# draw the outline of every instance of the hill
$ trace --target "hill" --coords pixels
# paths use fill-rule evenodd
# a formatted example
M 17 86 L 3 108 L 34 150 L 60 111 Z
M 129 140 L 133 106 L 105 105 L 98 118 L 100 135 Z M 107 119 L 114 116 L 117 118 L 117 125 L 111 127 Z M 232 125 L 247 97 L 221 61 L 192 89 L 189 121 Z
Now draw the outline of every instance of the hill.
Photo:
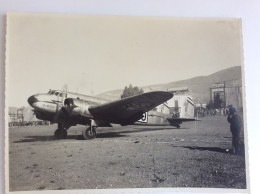
M 214 73 L 207 76 L 202 76 L 194 77 L 189 79 L 172 82 L 163 84 L 158 84 L 146 86 L 141 87 L 145 92 L 153 90 L 159 90 L 166 91 L 169 89 L 175 88 L 186 87 L 189 89 L 190 93 L 192 96 L 195 103 L 208 103 L 210 99 L 210 94 L 209 89 L 212 84 L 225 81 L 226 82 L 231 82 L 237 80 L 241 80 L 242 75 L 241 74 L 241 66 L 233 66 L 235 67 L 228 68 Z M 119 99 L 123 91 L 123 89 L 116 89 L 118 90 L 114 90 L 99 94 L 98 97 L 107 99 L 112 100 Z

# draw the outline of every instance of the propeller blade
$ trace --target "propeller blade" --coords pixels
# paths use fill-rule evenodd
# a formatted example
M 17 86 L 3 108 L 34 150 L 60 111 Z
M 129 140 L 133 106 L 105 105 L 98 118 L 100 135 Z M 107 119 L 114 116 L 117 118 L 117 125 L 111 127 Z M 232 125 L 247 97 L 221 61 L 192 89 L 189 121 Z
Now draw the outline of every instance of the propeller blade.
M 67 97 L 67 89 L 68 87 L 66 83 L 63 87 L 61 93 L 62 93 L 61 97 L 62 95 L 62 102 L 64 105 L 64 101 Z
M 54 121 L 57 122 L 58 120 L 62 115 L 63 113 L 64 115 L 64 102 L 67 97 L 67 89 L 68 87 L 66 83 L 62 88 L 61 90 L 61 94 L 60 101 L 61 99 L 61 104 L 60 106 L 58 102 L 56 105 L 56 114 L 54 118 Z

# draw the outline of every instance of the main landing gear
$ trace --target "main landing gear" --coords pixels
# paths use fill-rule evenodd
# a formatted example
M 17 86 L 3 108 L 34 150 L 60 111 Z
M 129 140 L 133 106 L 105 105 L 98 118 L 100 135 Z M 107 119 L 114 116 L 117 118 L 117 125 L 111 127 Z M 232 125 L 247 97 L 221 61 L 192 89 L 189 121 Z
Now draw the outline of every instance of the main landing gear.
M 88 129 L 83 130 L 82 133 L 83 138 L 87 140 L 92 139 L 94 139 L 96 136 L 96 127 L 90 126 L 88 127 L 86 128 Z
M 58 123 L 58 129 L 56 129 L 54 133 L 54 137 L 57 139 L 66 139 L 67 137 L 67 130 L 63 127 L 61 123 Z
M 88 140 L 93 139 L 96 137 L 96 128 L 98 127 L 94 126 L 89 126 L 84 130 L 82 131 L 82 135 L 84 139 Z M 56 129 L 54 133 L 54 137 L 57 139 L 66 139 L 67 137 L 67 131 L 65 127 L 60 123 L 58 123 L 58 129 Z
M 175 127 L 178 129 L 180 128 L 180 124 L 175 124 L 177 123 L 171 125 Z

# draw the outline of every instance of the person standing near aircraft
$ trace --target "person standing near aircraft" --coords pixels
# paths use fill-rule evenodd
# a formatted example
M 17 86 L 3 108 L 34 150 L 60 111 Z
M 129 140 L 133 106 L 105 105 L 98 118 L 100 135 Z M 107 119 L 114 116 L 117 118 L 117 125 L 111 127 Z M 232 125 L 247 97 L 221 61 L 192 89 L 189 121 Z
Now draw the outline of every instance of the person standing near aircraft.
M 232 140 L 233 152 L 234 154 L 238 154 L 239 152 L 240 134 L 241 129 L 242 125 L 240 116 L 238 115 L 236 110 L 235 108 L 231 106 L 229 109 L 229 114 L 227 118 L 227 120 L 230 124 L 230 130 L 232 134 Z

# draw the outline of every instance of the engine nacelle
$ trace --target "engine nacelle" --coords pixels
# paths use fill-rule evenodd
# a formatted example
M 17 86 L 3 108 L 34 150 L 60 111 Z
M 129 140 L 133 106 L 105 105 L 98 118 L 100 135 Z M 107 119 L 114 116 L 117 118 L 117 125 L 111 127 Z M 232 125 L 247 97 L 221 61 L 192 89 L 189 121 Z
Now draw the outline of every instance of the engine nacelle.
M 82 115 L 91 116 L 91 115 L 88 110 L 89 106 L 89 104 L 88 102 L 84 100 L 71 98 L 66 98 L 64 102 L 64 108 L 66 112 L 69 116 L 77 116 Z
M 34 112 L 36 116 L 37 119 L 43 120 L 47 120 L 53 122 L 54 121 L 54 117 L 53 114 L 46 113 L 35 110 L 34 111 Z

